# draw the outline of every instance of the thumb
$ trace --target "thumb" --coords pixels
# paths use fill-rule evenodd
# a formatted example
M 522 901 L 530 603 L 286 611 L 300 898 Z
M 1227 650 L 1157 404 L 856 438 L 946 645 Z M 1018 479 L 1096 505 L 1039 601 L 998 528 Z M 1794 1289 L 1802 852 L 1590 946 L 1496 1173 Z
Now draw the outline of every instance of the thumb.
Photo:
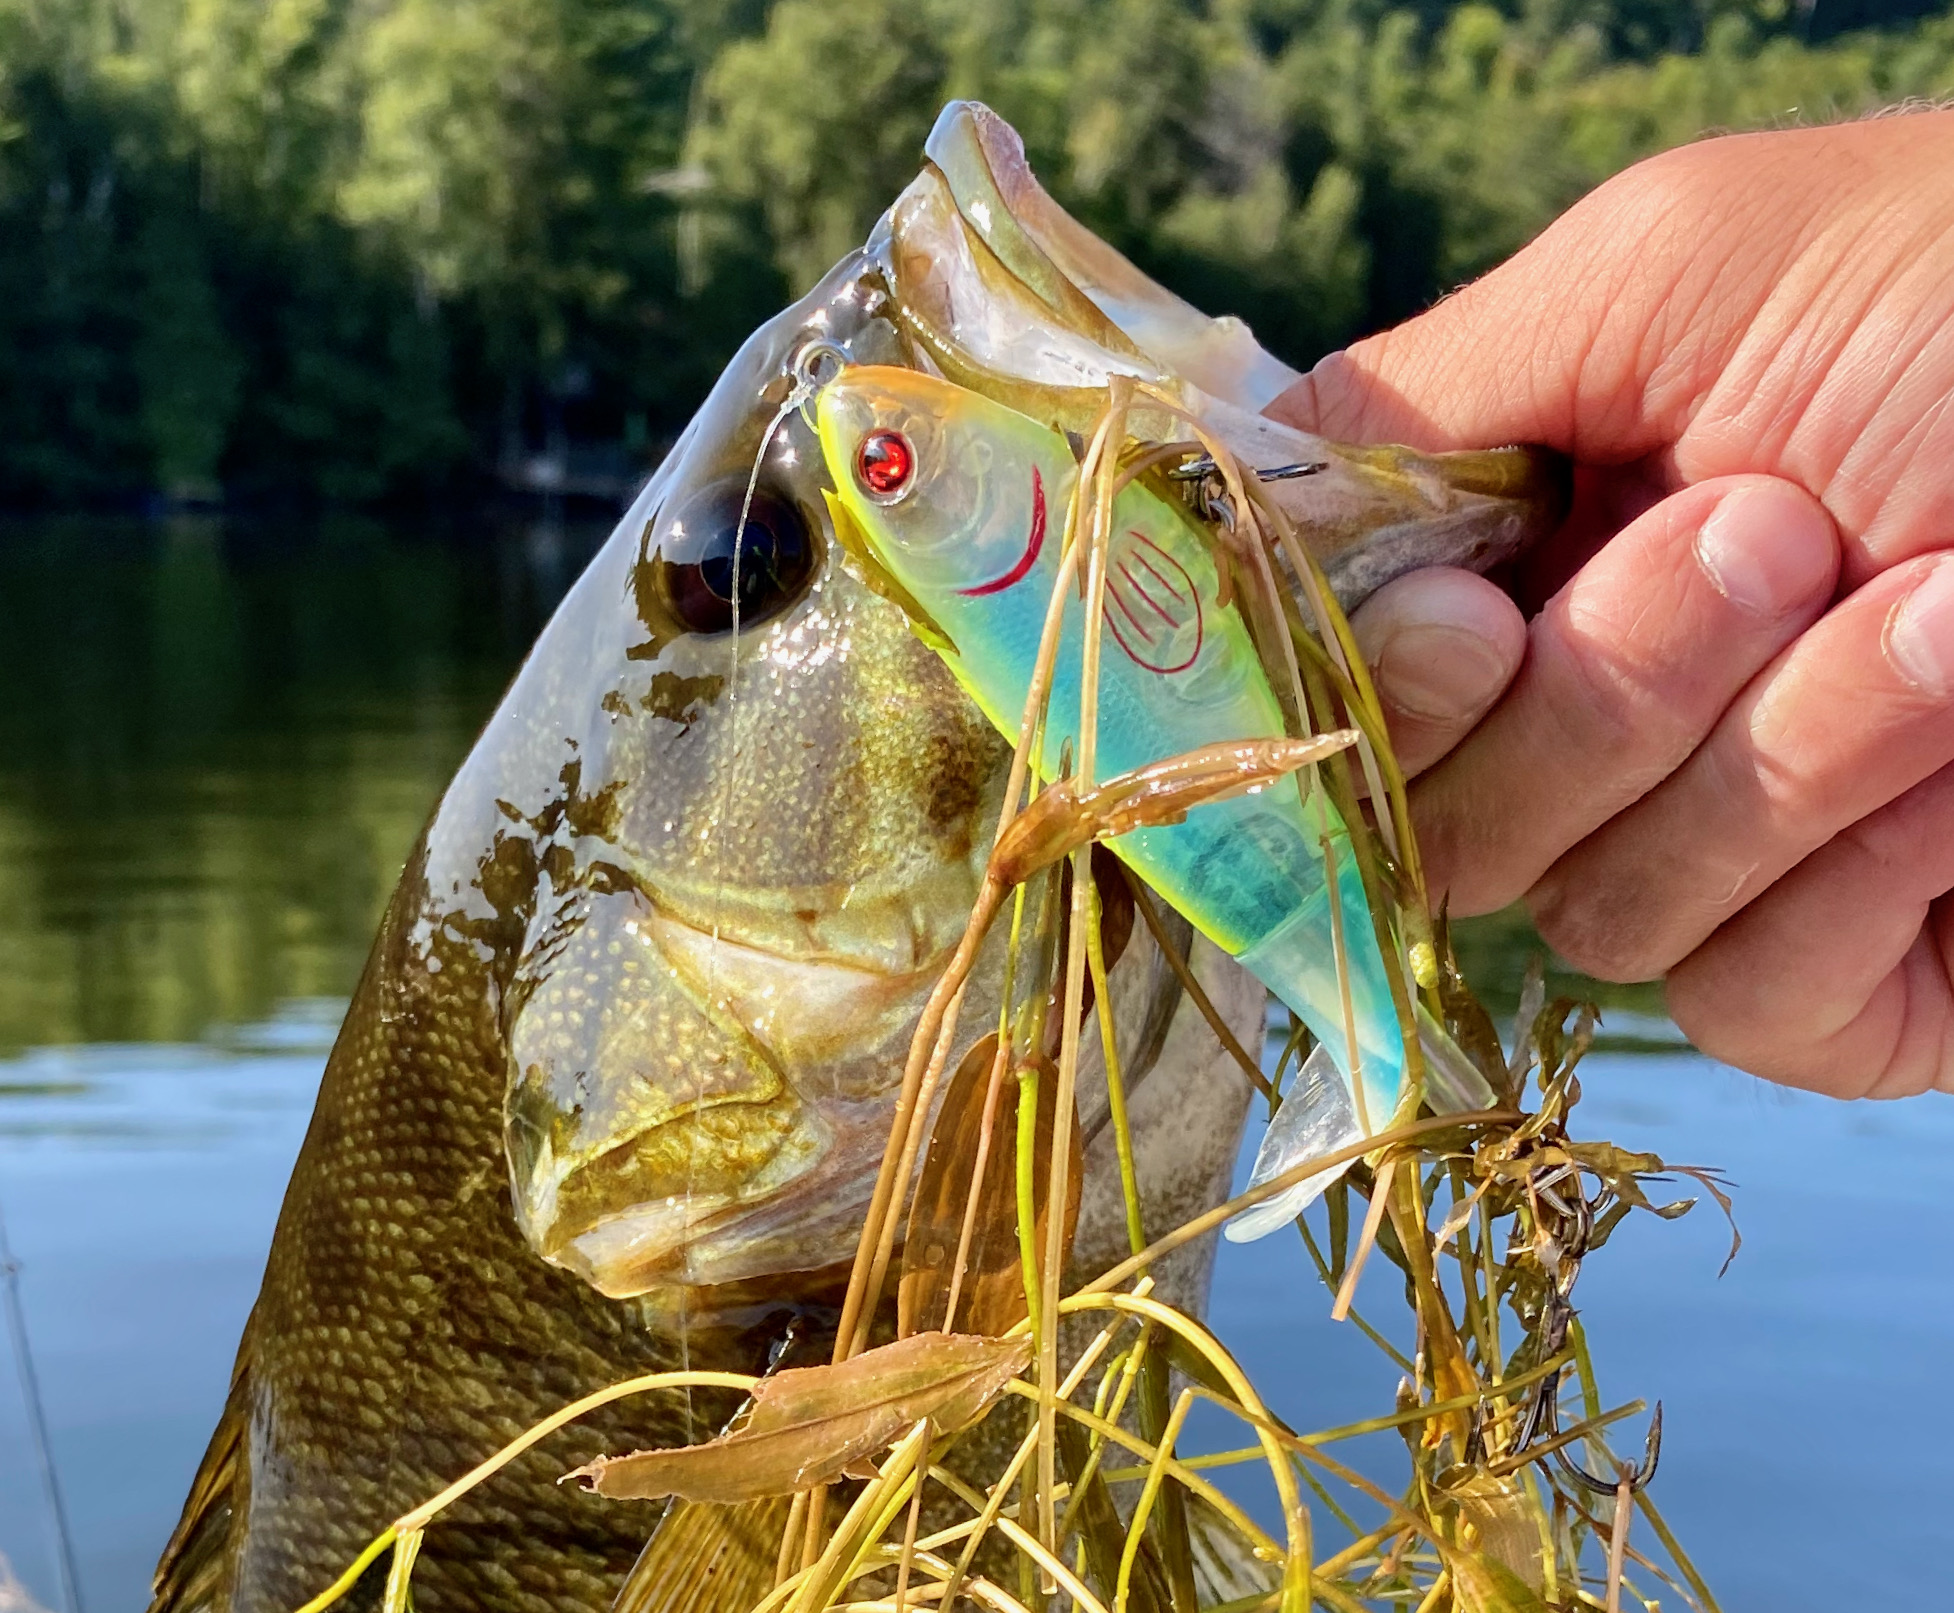
M 1453 749 L 1499 699 L 1518 672 L 1527 649 L 1527 633 L 1519 609 L 1497 586 L 1467 571 L 1433 567 L 1410 572 L 1375 591 L 1351 616 L 1352 630 L 1383 705 L 1397 759 L 1408 776 L 1425 771 Z

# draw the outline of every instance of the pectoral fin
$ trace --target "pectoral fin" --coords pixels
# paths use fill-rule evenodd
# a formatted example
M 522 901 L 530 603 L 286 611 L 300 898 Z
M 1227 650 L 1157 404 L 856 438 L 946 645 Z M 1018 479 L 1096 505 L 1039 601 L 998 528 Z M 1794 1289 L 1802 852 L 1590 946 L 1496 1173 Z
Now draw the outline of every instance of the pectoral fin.
M 612 1606 L 612 1613 L 748 1613 L 772 1590 L 778 1550 L 790 1503 L 789 1497 L 770 1497 L 732 1505 L 674 1501 L 624 1582 Z

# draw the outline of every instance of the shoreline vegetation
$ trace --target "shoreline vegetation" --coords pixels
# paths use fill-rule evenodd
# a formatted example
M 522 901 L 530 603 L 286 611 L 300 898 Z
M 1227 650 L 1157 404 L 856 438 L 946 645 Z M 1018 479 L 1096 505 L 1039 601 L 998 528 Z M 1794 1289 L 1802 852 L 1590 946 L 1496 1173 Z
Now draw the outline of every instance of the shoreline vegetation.
M 1017 126 L 1064 206 L 1198 306 L 1245 316 L 1268 346 L 1298 364 L 1410 313 L 1513 251 L 1582 193 L 1644 154 L 1718 130 L 1843 117 L 1954 92 L 1954 15 L 1903 0 L 1516 0 L 1501 7 L 1369 0 L 786 0 L 481 0 L 360 7 L 324 0 L 0 0 L 0 486 L 5 508 L 431 504 L 496 491 L 626 496 L 745 334 L 855 242 L 912 172 L 928 124 L 948 96 L 981 96 Z

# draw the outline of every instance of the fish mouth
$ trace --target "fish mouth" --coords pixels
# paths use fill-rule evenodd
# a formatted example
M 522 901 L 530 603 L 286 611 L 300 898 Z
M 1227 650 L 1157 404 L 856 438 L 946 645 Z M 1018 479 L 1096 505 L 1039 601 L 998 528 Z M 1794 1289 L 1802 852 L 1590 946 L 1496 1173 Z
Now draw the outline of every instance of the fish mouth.
M 670 1286 L 705 1286 L 828 1268 L 852 1253 L 872 1190 L 911 1029 L 954 948 L 954 940 L 896 967 L 885 951 L 812 960 L 676 919 L 637 893 L 610 897 L 552 956 L 549 973 L 517 1014 L 509 1039 L 514 1062 L 505 1131 L 518 1222 L 537 1253 L 616 1299 Z
M 895 306 L 909 339 L 935 374 L 1053 426 L 1089 437 L 1114 375 L 1134 376 L 1179 403 L 1248 468 L 1292 472 L 1265 485 L 1265 494 L 1293 520 L 1347 611 L 1398 575 L 1433 564 L 1487 571 L 1510 560 L 1559 526 L 1567 508 L 1571 476 L 1564 458 L 1531 446 L 1430 454 L 1398 445 L 1347 446 L 1305 433 L 1264 413 L 1301 375 L 1262 348 L 1241 319 L 1209 316 L 1163 287 L 1058 206 L 1033 175 L 1017 132 L 981 103 L 954 102 L 944 108 L 926 143 L 926 167 L 892 207 L 870 244 L 895 290 Z M 1162 442 L 1186 437 L 1185 422 L 1141 395 L 1127 417 L 1130 435 Z

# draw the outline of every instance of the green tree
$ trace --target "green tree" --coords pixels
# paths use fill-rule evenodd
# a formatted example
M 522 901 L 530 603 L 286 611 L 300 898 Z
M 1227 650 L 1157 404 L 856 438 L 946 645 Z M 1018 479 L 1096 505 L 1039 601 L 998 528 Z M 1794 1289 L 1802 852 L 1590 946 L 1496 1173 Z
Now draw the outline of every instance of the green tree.
M 1239 314 L 1296 363 L 1405 315 L 1512 251 L 1608 173 L 1703 131 L 1845 115 L 1954 90 L 1954 17 L 1919 0 L 852 0 L 0 0 L 0 501 L 69 502 L 215 492 L 260 499 L 371 501 L 476 486 L 511 445 L 545 436 L 628 441 L 638 453 L 678 427 L 744 334 L 856 243 L 915 170 L 924 133 L 947 97 L 987 99 L 1021 130 L 1034 165 L 1062 202 L 1147 269 L 1206 308 Z

